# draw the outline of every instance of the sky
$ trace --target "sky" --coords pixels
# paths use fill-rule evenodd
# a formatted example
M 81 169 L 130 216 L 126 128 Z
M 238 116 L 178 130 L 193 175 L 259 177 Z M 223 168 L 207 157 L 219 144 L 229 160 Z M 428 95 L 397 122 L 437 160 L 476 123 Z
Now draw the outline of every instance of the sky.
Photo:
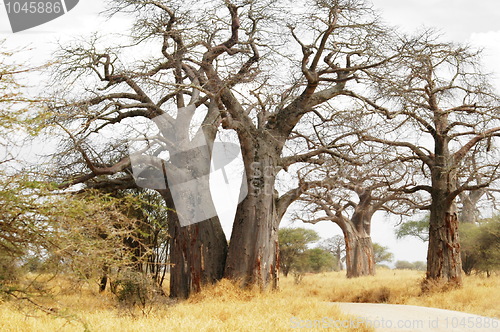
M 435 28 L 442 34 L 443 39 L 467 44 L 484 49 L 484 67 L 486 72 L 492 72 L 498 91 L 500 91 L 500 0 L 477 0 L 473 2 L 467 0 L 373 0 L 373 5 L 379 12 L 383 20 L 391 26 L 396 26 L 403 31 L 409 32 L 425 28 Z M 58 43 L 62 44 L 80 36 L 88 36 L 97 29 L 103 34 L 118 33 L 126 33 L 127 18 L 115 18 L 110 21 L 99 15 L 103 8 L 103 1 L 95 0 L 81 0 L 77 6 L 66 14 L 50 22 L 31 29 L 13 34 L 11 31 L 3 1 L 0 0 L 0 40 L 5 39 L 7 48 L 25 47 L 27 50 L 21 53 L 20 57 L 34 67 L 47 59 Z M 425 261 L 427 249 L 426 245 L 418 240 L 409 238 L 397 241 L 394 236 L 394 226 L 398 220 L 383 214 L 376 214 L 372 226 L 372 240 L 387 247 L 395 256 L 395 260 Z M 225 209 L 223 221 L 224 230 L 228 234 L 231 228 L 231 215 L 234 211 L 235 204 L 227 204 L 226 197 L 237 197 L 237 188 L 232 187 L 216 198 L 216 205 L 219 211 Z M 324 222 L 314 225 L 303 224 L 299 222 L 292 222 L 289 217 L 282 221 L 281 226 L 305 227 L 315 229 L 324 239 L 341 233 L 339 227 L 330 222 Z M 34 88 L 38 84 L 35 76 L 30 83 Z M 221 177 L 221 173 L 215 175 Z

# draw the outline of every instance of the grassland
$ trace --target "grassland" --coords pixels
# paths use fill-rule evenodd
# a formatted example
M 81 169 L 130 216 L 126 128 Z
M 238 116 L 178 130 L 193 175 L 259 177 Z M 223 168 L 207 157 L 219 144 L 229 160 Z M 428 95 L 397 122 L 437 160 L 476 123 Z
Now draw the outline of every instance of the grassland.
M 293 277 L 281 278 L 281 290 L 265 293 L 239 289 L 226 279 L 183 302 L 174 303 L 166 299 L 157 301 L 140 309 L 120 306 L 112 293 L 97 294 L 95 286 L 79 285 L 60 277 L 51 281 L 53 296 L 36 300 L 50 310 L 49 314 L 13 300 L 0 304 L 0 331 L 199 331 L 324 331 L 321 325 L 333 326 L 338 323 L 352 320 L 328 302 L 380 302 L 426 306 L 455 310 L 500 318 L 498 303 L 500 296 L 500 276 L 485 277 L 479 276 L 465 277 L 464 288 L 425 294 L 421 294 L 419 285 L 423 277 L 422 273 L 410 271 L 379 270 L 376 277 L 366 277 L 354 279 L 346 279 L 343 272 L 306 275 L 299 284 L 295 284 Z M 362 326 L 339 330 L 344 331 L 370 331 Z M 316 328 L 292 329 L 299 326 Z

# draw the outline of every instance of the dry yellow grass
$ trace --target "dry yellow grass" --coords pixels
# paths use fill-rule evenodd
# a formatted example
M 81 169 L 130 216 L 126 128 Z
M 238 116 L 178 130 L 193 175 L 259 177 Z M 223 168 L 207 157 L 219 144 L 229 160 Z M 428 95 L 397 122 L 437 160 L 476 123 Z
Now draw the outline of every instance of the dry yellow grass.
M 427 306 L 461 311 L 500 318 L 500 310 L 497 305 L 497 300 L 500 296 L 500 276 L 488 278 L 479 276 L 465 277 L 463 288 L 444 292 L 421 295 L 419 286 L 424 274 L 411 271 L 401 271 L 379 270 L 377 276 L 352 279 L 346 279 L 344 273 L 328 273 L 305 276 L 300 284 L 296 285 L 292 277 L 282 278 L 280 291 L 262 293 L 238 288 L 228 281 L 224 280 L 185 301 L 174 304 L 167 301 L 148 307 L 145 314 L 138 310 L 133 312 L 117 306 L 116 299 L 110 293 L 98 294 L 87 287 L 70 287 L 73 283 L 61 278 L 53 289 L 57 294 L 54 298 L 40 299 L 41 303 L 55 310 L 57 315 L 44 313 L 25 306 L 21 309 L 13 302 L 0 304 L 0 331 L 173 331 L 288 331 L 292 330 L 321 331 L 336 324 L 356 323 L 356 320 L 344 315 L 327 302 L 381 302 Z M 344 331 L 369 331 L 363 327 L 348 329 L 338 329 Z M 305 329 L 292 328 L 301 326 Z
M 404 304 L 439 308 L 466 312 L 486 316 L 500 318 L 500 307 L 497 302 L 500 297 L 500 276 L 496 275 L 489 278 L 483 275 L 464 276 L 464 282 L 462 288 L 439 292 L 421 293 L 420 284 L 424 277 L 424 273 L 406 270 L 393 270 L 379 269 L 376 276 L 347 279 L 342 272 L 336 272 L 306 276 L 300 285 L 290 289 L 293 293 L 305 296 L 313 296 L 324 301 L 337 302 L 355 302 Z

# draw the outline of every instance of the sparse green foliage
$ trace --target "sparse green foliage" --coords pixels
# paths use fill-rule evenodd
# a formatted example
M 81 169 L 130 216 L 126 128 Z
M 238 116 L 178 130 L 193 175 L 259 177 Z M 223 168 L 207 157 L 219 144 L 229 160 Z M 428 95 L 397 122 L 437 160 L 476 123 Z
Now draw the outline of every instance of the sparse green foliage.
M 393 260 L 394 256 L 392 253 L 388 252 L 388 247 L 386 247 L 376 243 L 373 243 L 373 244 L 374 257 L 375 263 L 390 262 Z
M 461 244 L 462 266 L 465 273 L 469 275 L 474 270 L 481 272 L 486 272 L 488 276 L 492 271 L 500 270 L 500 216 L 498 215 L 492 218 L 482 220 L 476 224 L 460 224 Z
M 46 248 L 51 242 L 50 231 L 47 226 L 46 219 L 40 216 L 46 211 L 46 206 L 40 201 L 37 188 L 32 188 L 32 182 L 27 177 L 16 170 L 21 168 L 21 164 L 17 159 L 17 153 L 15 149 L 21 145 L 24 134 L 27 106 L 33 106 L 34 102 L 22 94 L 22 86 L 19 82 L 19 75 L 29 71 L 14 63 L 15 52 L 5 51 L 3 41 L 0 41 L 0 295 L 13 294 L 18 288 L 15 284 L 21 272 L 20 268 L 27 253 L 36 253 Z
M 395 233 L 397 238 L 400 239 L 407 236 L 412 236 L 418 238 L 424 242 L 429 242 L 429 214 L 423 218 L 419 220 L 413 221 L 408 221 L 403 223 L 396 229 Z
M 397 261 L 395 264 L 395 268 L 397 269 L 408 270 L 412 270 L 425 271 L 426 269 L 426 263 L 421 261 L 412 262 L 404 261 Z
M 305 264 L 304 252 L 308 249 L 308 245 L 312 244 L 320 239 L 319 235 L 313 230 L 301 228 L 283 228 L 279 230 L 278 238 L 279 236 L 280 260 L 280 267 L 286 277 L 293 268 L 301 270 Z

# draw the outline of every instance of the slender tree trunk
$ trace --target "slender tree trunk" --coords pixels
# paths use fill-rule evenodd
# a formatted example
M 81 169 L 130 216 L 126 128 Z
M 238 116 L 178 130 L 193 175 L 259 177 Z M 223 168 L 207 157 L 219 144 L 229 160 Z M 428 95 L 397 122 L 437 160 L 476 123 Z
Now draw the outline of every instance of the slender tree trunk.
M 345 232 L 346 254 L 346 267 L 347 277 L 349 278 L 372 275 L 375 275 L 375 267 L 373 247 L 370 235 L 363 232 L 359 232 L 352 228 L 349 231 Z
M 237 208 L 229 249 L 225 272 L 225 277 L 241 281 L 243 286 L 258 285 L 264 290 L 269 284 L 273 289 L 278 287 L 279 256 L 278 235 L 279 220 L 276 209 L 276 196 L 274 188 L 276 173 L 276 163 L 278 159 L 276 153 L 271 146 L 263 140 L 259 140 L 259 144 L 255 144 L 253 138 L 240 138 L 245 168 L 248 191 L 246 198 L 241 201 Z
M 336 249 L 335 255 L 337 259 L 337 269 L 338 271 L 342 271 L 343 269 L 342 259 L 341 257 L 342 255 L 340 246 L 339 245 Z
M 99 287 L 99 291 L 100 293 L 105 291 L 108 281 L 108 276 L 110 272 L 110 269 L 108 265 L 106 263 L 103 267 L 103 274 L 100 280 Z
M 222 278 L 227 251 L 227 243 L 221 226 L 218 217 L 214 217 L 207 220 L 190 225 L 181 227 L 176 213 L 173 211 L 169 215 L 170 253 L 170 297 L 175 298 L 188 298 L 191 293 L 199 292 L 204 284 L 213 283 Z M 168 190 L 162 193 L 168 207 L 174 207 L 172 198 Z

